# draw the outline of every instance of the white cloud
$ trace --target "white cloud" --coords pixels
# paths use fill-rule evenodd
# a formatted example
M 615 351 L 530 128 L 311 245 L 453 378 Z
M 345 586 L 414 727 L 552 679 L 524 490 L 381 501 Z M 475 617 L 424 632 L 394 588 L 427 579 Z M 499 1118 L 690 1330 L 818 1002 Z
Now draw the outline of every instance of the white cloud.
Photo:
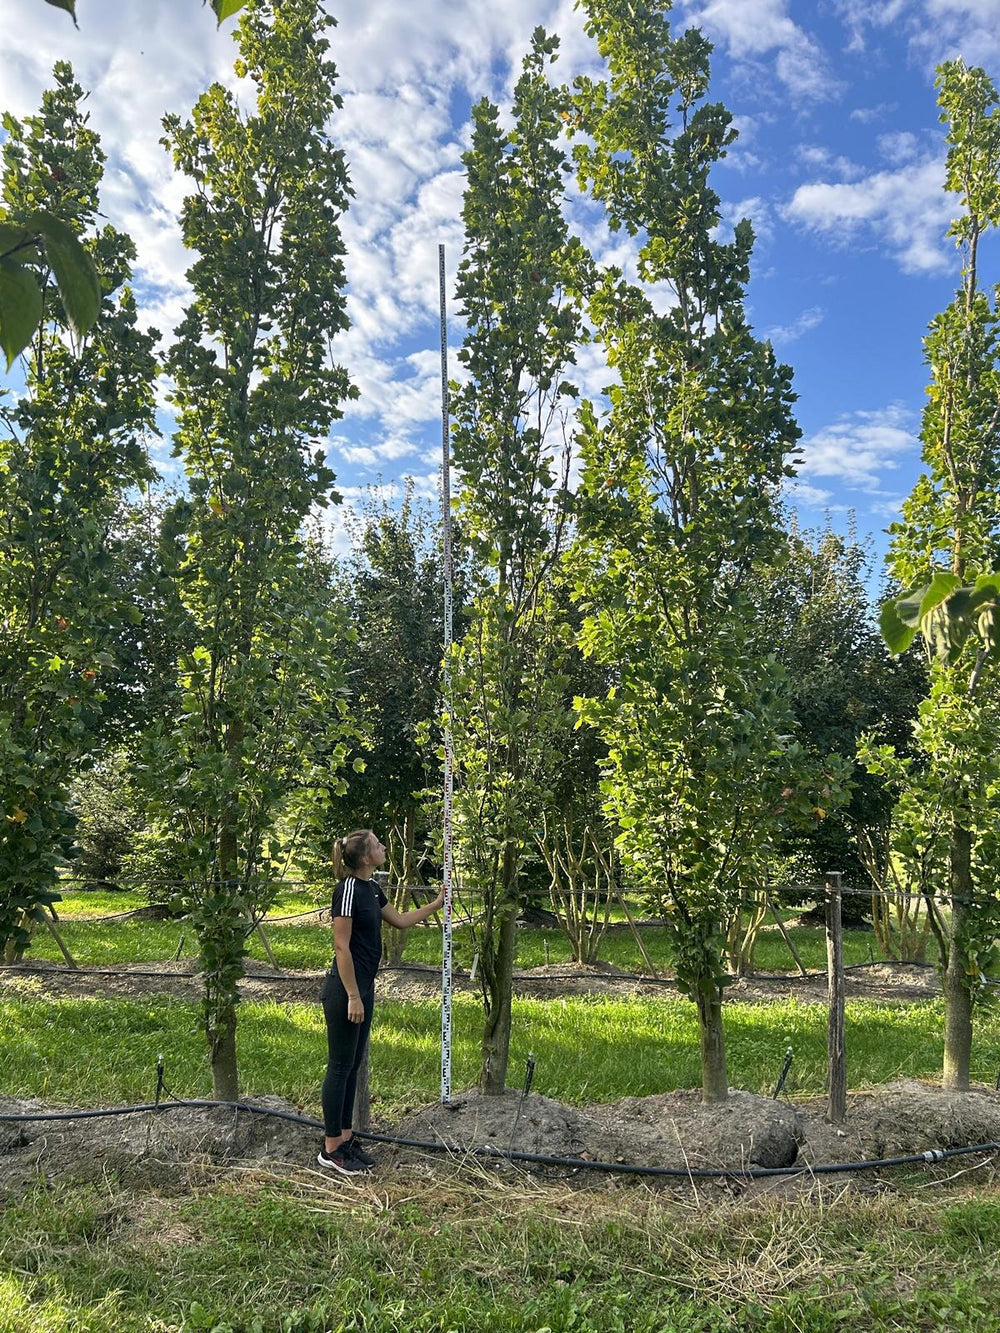
M 817 487 L 797 479 L 793 479 L 786 482 L 783 488 L 783 496 L 792 503 L 819 508 L 830 508 L 833 497 L 833 491 Z
M 909 273 L 935 273 L 948 270 L 949 260 L 944 235 L 955 205 L 943 190 L 943 164 L 936 156 L 897 170 L 876 172 L 854 183 L 811 183 L 800 186 L 784 210 L 785 217 L 843 247 L 866 235 L 893 254 L 903 270 Z
M 897 23 L 913 5 L 914 0 L 837 0 L 837 8 L 847 27 L 850 35 L 848 50 L 854 52 L 866 51 L 868 38 L 867 29 L 871 27 L 887 27 Z
M 727 168 L 743 173 L 760 168 L 763 164 L 763 159 L 753 147 L 759 136 L 759 126 L 766 118 L 760 115 L 754 116 L 733 113 L 732 124 L 738 135 L 736 142 L 727 150 L 723 160 Z
M 798 472 L 810 485 L 815 478 L 836 479 L 850 488 L 884 496 L 884 473 L 892 471 L 919 450 L 919 443 L 913 429 L 913 413 L 902 404 L 892 404 L 885 408 L 873 411 L 858 411 L 844 415 L 800 442 L 802 458 Z
M 806 100 L 827 98 L 836 95 L 840 87 L 830 73 L 827 59 L 819 44 L 790 18 L 788 0 L 685 0 L 687 15 L 692 23 L 705 28 L 709 35 L 723 42 L 736 62 L 751 62 L 773 56 L 775 74 L 793 96 Z
M 812 307 L 802 312 L 789 324 L 772 326 L 763 330 L 760 336 L 770 341 L 776 349 L 792 343 L 821 324 L 825 314 L 820 307 Z
M 758 243 L 765 245 L 772 239 L 774 230 L 773 217 L 770 203 L 758 194 L 731 203 L 723 201 L 721 211 L 725 234 L 729 234 L 732 228 L 744 218 L 750 219 Z
M 918 139 L 914 133 L 907 131 L 894 131 L 878 135 L 878 145 L 879 151 L 884 158 L 893 165 L 900 165 L 912 162 L 918 155 Z
M 873 501 L 868 507 L 868 512 L 875 516 L 879 517 L 891 522 L 900 519 L 905 496 L 896 496 Z
M 356 445 L 344 440 L 336 440 L 332 442 L 339 455 L 351 464 L 375 468 L 381 463 L 395 460 L 417 453 L 417 447 L 413 441 L 403 438 L 387 440 L 379 444 L 370 446 Z
M 796 148 L 796 156 L 809 167 L 820 169 L 842 181 L 853 180 L 864 174 L 864 170 L 843 154 L 835 154 L 827 147 L 822 145 L 802 144 Z
M 968 64 L 989 64 L 1000 58 L 1000 3 L 996 0 L 838 0 L 838 9 L 850 33 L 849 51 L 861 52 L 868 51 L 870 34 L 879 31 L 905 35 L 911 53 L 924 66 L 925 74 L 931 78 L 935 66 L 945 59 L 962 56 Z
M 869 107 L 860 107 L 853 109 L 850 113 L 850 119 L 865 124 L 874 122 L 897 109 L 897 103 L 882 103 Z

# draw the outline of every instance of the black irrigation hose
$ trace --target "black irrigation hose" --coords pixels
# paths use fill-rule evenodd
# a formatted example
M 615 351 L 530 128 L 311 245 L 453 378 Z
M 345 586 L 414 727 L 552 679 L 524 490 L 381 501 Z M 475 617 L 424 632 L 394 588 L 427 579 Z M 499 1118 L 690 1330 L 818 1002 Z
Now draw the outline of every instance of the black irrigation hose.
M 993 1141 L 959 1148 L 926 1150 L 922 1153 L 845 1163 L 802 1164 L 785 1167 L 680 1168 L 597 1161 L 501 1149 L 488 1145 L 470 1147 L 358 1131 L 356 1136 L 367 1141 L 421 1150 L 607 1173 L 680 1179 L 757 1179 L 801 1175 L 836 1174 L 923 1164 L 932 1164 L 964 1156 L 999 1151 L 1000 1143 Z M 322 1122 L 306 1116 L 242 1102 L 205 1099 L 179 1099 L 171 1102 L 149 1103 L 93 1110 L 33 1113 L 0 1113 L 0 1122 L 12 1123 L 82 1120 L 179 1109 L 229 1109 L 282 1120 L 322 1130 Z

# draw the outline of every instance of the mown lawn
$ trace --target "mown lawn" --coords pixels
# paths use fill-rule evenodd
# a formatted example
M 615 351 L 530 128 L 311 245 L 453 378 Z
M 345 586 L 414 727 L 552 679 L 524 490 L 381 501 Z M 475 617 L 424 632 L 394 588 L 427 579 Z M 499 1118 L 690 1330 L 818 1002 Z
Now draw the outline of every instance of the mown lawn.
M 20 980 L 21 996 L 0 1001 L 0 1091 L 78 1105 L 144 1100 L 153 1092 L 157 1054 L 164 1053 L 169 1085 L 180 1096 L 208 1096 L 210 1085 L 196 1005 L 155 994 L 144 1001 L 93 997 L 55 1000 L 31 994 L 29 979 Z M 567 1102 L 582 1104 L 699 1085 L 698 1042 L 693 1004 L 677 997 L 616 999 L 586 996 L 545 1000 L 516 999 L 510 1081 L 516 1086 L 529 1051 L 536 1057 L 535 1090 Z M 733 1086 L 770 1094 L 789 1044 L 795 1055 L 786 1088 L 790 1094 L 823 1092 L 826 1054 L 826 1011 L 824 1006 L 789 1000 L 765 1005 L 727 1003 L 725 1013 L 728 1065 Z M 246 1003 L 240 1008 L 239 1059 L 246 1094 L 274 1093 L 316 1110 L 325 1057 L 323 1019 L 319 1004 Z M 854 1088 L 906 1077 L 937 1077 L 941 1065 L 943 1013 L 940 1001 L 885 1005 L 856 1000 L 847 1004 L 849 1083 Z M 434 1099 L 439 1087 L 440 1005 L 434 1001 L 378 1003 L 372 1047 L 371 1084 L 378 1114 L 390 1117 L 402 1107 Z M 455 1087 L 471 1085 L 477 1071 L 482 1006 L 475 995 L 455 995 L 453 1060 Z M 977 1019 L 973 1078 L 993 1083 L 1000 1060 L 1000 1016 L 988 1012 Z
M 154 921 L 122 917 L 109 920 L 88 920 L 143 905 L 138 896 L 90 892 L 67 896 L 59 906 L 61 932 L 74 958 L 82 966 L 101 966 L 194 957 L 198 944 L 187 920 Z M 281 922 L 264 924 L 279 967 L 295 970 L 315 970 L 328 966 L 332 950 L 331 925 Z M 517 932 L 517 965 L 524 969 L 548 963 L 572 966 L 570 941 L 560 929 L 525 927 Z M 645 972 L 645 965 L 632 932 L 620 925 L 605 935 L 600 955 L 602 961 L 629 972 Z M 795 964 L 778 931 L 771 926 L 759 936 L 755 965 L 761 973 L 796 972 Z M 826 969 L 825 935 L 821 928 L 794 926 L 788 931 L 807 969 Z M 437 964 L 441 955 L 441 933 L 433 924 L 410 931 L 404 961 Z M 647 955 L 658 972 L 670 969 L 670 953 L 666 930 L 650 926 L 640 931 Z M 848 930 L 844 935 L 845 965 L 869 962 L 875 955 L 872 931 Z M 454 930 L 454 961 L 457 968 L 470 968 L 476 951 L 475 931 L 461 924 Z M 37 930 L 28 958 L 62 961 L 56 942 L 46 930 Z M 275 906 L 273 916 L 308 910 L 313 903 L 287 897 Z M 254 934 L 248 939 L 248 954 L 259 962 L 267 961 L 263 945 Z

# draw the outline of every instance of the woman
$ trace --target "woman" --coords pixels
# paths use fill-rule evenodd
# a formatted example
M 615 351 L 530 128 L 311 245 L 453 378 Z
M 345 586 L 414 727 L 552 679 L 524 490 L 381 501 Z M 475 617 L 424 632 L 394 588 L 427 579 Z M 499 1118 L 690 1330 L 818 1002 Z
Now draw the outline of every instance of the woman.
M 357 1075 L 367 1046 L 374 1002 L 374 983 L 381 956 L 381 920 L 402 929 L 423 921 L 443 905 L 443 891 L 425 906 L 401 913 L 391 906 L 372 875 L 385 862 L 385 847 L 370 830 L 359 830 L 335 842 L 333 852 L 334 869 L 339 879 L 332 903 L 335 961 L 325 980 L 321 994 L 328 1034 L 328 1064 L 321 1094 L 326 1138 L 317 1160 L 322 1167 L 347 1175 L 369 1170 L 374 1161 L 357 1144 L 351 1132 Z

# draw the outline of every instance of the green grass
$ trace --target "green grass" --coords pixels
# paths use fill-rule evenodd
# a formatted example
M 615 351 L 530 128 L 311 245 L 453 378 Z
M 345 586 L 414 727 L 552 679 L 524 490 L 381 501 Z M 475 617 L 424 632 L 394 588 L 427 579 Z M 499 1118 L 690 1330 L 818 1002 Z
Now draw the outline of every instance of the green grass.
M 210 1084 L 196 1006 L 157 994 L 144 1001 L 98 998 L 51 999 L 29 993 L 0 1003 L 0 1090 L 9 1095 L 36 1096 L 52 1102 L 87 1105 L 145 1100 L 154 1088 L 157 1053 L 165 1054 L 168 1082 L 178 1095 L 207 1096 Z M 694 1005 L 682 999 L 575 997 L 549 1000 L 516 999 L 510 1081 L 516 1085 L 529 1051 L 536 1056 L 535 1090 L 574 1104 L 697 1086 L 700 1078 Z M 789 1044 L 795 1052 L 787 1092 L 806 1094 L 822 1093 L 826 1058 L 826 1012 L 822 1005 L 789 1001 L 766 1005 L 727 1003 L 725 1021 L 729 1070 L 733 1086 L 770 1093 Z M 320 1005 L 247 1003 L 240 1010 L 239 1059 L 246 1094 L 275 1093 L 316 1110 L 326 1054 Z M 851 1087 L 904 1077 L 936 1077 L 941 1065 L 943 1012 L 939 1001 L 890 1006 L 852 1000 L 847 1006 L 847 1044 Z M 439 1003 L 378 1003 L 372 1049 L 371 1085 L 379 1116 L 390 1116 L 404 1106 L 433 1100 L 439 1087 Z M 477 1071 L 481 1008 L 475 996 L 455 996 L 454 1076 L 456 1088 L 471 1084 Z M 1000 1016 L 984 1013 L 977 1021 L 973 1078 L 993 1082 L 1000 1059 Z
M 485 1177 L 434 1183 L 402 1176 L 367 1186 L 344 1188 L 302 1176 L 287 1180 L 236 1174 L 215 1179 L 195 1175 L 164 1194 L 130 1192 L 112 1183 L 54 1186 L 41 1181 L 0 1216 L 0 1333 L 439 1333 L 835 1333 L 848 1327 L 854 1333 L 994 1333 L 1000 1203 L 996 1193 L 890 1198 L 843 1197 L 818 1209 L 810 1200 L 788 1205 L 693 1204 L 636 1190 L 583 1195 L 552 1186 L 510 1185 Z
M 146 893 L 134 890 L 81 889 L 73 884 L 63 888 L 57 907 L 59 915 L 88 917 L 119 914 L 149 906 L 151 899 Z M 297 888 L 287 888 L 278 892 L 269 910 L 269 915 L 275 916 L 305 912 L 328 903 L 329 893 L 325 890 L 308 891 Z
M 129 918 L 97 922 L 85 918 L 104 914 L 108 904 L 102 902 L 117 895 L 101 894 L 102 911 L 90 911 L 90 893 L 67 899 L 60 909 L 60 929 L 70 951 L 81 965 L 97 966 L 174 959 L 183 938 L 182 957 L 192 957 L 198 949 L 190 924 L 183 920 L 153 921 Z M 295 971 L 327 968 L 333 951 L 330 924 L 264 924 L 279 966 Z M 530 968 L 547 963 L 573 965 L 568 937 L 559 929 L 522 928 L 517 934 L 517 967 Z M 613 930 L 604 937 L 601 960 L 625 971 L 646 971 L 634 938 L 629 930 Z M 756 957 L 758 972 L 796 972 L 793 961 L 777 930 L 760 934 Z M 405 962 L 439 964 L 442 938 L 435 926 L 412 929 L 407 942 Z M 818 928 L 794 927 L 789 930 L 807 969 L 826 969 L 825 932 Z M 656 970 L 669 971 L 670 953 L 666 930 L 657 928 L 642 929 L 642 941 Z M 872 932 L 853 930 L 844 933 L 845 965 L 868 962 L 875 944 Z M 454 933 L 454 965 L 469 969 L 475 953 L 475 938 L 470 928 L 458 926 Z M 29 956 L 55 961 L 62 958 L 49 932 L 38 929 Z M 256 936 L 249 937 L 248 954 L 259 961 L 267 961 L 263 946 Z M 300 900 L 282 904 L 282 910 L 305 910 Z M 130 906 L 117 901 L 117 910 L 126 911 Z

